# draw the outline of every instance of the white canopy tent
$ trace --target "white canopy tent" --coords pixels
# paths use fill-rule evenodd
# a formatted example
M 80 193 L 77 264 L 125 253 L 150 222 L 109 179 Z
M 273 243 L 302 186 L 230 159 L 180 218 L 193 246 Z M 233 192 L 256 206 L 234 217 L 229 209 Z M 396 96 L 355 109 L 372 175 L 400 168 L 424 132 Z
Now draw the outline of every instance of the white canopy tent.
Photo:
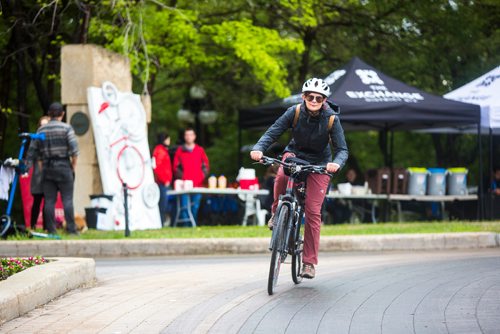
M 490 132 L 490 128 L 493 133 L 500 133 L 500 66 L 498 66 L 482 76 L 459 88 L 444 95 L 445 98 L 480 105 L 481 109 L 481 124 L 482 132 Z
M 490 164 L 489 169 L 493 171 L 493 147 L 492 134 L 500 134 L 500 65 L 489 72 L 465 85 L 445 95 L 444 98 L 465 102 L 477 104 L 481 107 L 481 128 L 480 130 L 482 134 L 488 134 L 490 139 L 490 155 L 489 160 Z M 493 196 L 490 196 L 489 207 L 489 219 L 493 218 L 492 211 L 494 205 Z M 459 129 L 463 132 L 468 132 L 472 129 Z M 492 182 L 492 176 L 490 176 L 490 182 Z

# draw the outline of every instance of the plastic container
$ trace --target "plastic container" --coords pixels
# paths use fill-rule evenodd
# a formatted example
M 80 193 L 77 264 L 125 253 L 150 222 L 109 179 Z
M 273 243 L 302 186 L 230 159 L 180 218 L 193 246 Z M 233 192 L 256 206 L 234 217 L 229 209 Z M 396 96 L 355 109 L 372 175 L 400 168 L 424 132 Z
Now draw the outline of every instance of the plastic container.
M 408 194 L 413 195 L 426 195 L 427 177 L 428 172 L 426 168 L 410 167 L 408 170 Z
M 85 218 L 86 224 L 89 229 L 97 229 L 97 226 L 103 224 L 102 221 L 99 225 L 99 220 L 106 220 L 106 214 L 108 209 L 104 208 L 100 208 L 89 207 L 85 208 Z
M 217 182 L 218 184 L 218 188 L 223 189 L 227 188 L 227 180 L 225 176 L 224 175 L 220 175 L 218 178 Z
M 96 209 L 96 228 L 102 230 L 112 230 L 114 226 L 114 222 L 115 218 L 114 216 L 113 199 L 113 195 L 101 194 L 95 194 L 89 195 L 91 202 L 91 207 Z M 90 214 L 91 220 L 93 219 L 91 212 Z
M 365 179 L 369 183 L 369 187 L 373 193 L 378 194 L 389 194 L 391 187 L 391 173 L 390 169 L 386 167 L 375 169 L 371 169 L 366 172 Z
M 259 188 L 259 180 L 256 178 L 252 179 L 241 179 L 239 182 L 241 190 L 242 189 L 258 190 Z
M 400 168 L 393 168 L 392 173 L 392 193 L 395 194 L 406 194 L 407 192 L 408 180 L 408 172 L 406 168 L 402 168 L 398 167 Z
M 446 194 L 446 180 L 447 170 L 443 168 L 427 168 L 428 172 L 429 172 L 427 180 L 427 195 L 433 195 L 442 196 Z
M 86 224 L 89 229 L 96 229 L 97 227 L 97 208 L 90 207 L 86 207 L 88 208 L 85 208 L 85 216 Z
M 103 207 L 106 208 L 110 207 L 113 199 L 113 195 L 101 194 L 97 194 L 93 195 L 89 195 L 91 202 L 91 206 L 95 208 L 99 208 Z
M 256 178 L 256 173 L 255 169 L 250 169 L 241 167 L 239 170 L 239 172 L 236 178 L 237 181 L 244 180 L 252 180 Z
M 352 185 L 349 183 L 338 183 L 337 186 L 340 194 L 343 195 L 351 195 L 352 193 Z
M 213 189 L 217 188 L 217 178 L 216 176 L 212 174 L 208 179 L 208 187 L 209 189 Z
M 174 190 L 183 190 L 184 182 L 183 180 L 178 179 L 174 181 Z
M 192 180 L 184 180 L 183 186 L 183 190 L 189 190 L 193 189 L 194 185 Z
M 467 184 L 467 179 L 468 169 L 461 167 L 456 168 L 449 168 L 448 170 L 447 193 L 450 195 L 468 195 Z

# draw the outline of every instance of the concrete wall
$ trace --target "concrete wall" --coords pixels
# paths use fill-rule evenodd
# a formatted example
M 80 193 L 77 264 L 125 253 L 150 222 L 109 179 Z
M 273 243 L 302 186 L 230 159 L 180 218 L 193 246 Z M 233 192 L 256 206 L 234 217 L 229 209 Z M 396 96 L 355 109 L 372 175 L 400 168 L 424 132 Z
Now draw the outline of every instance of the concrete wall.
M 87 88 L 91 86 L 100 87 L 104 81 L 112 81 L 120 91 L 130 92 L 132 88 L 132 78 L 130 70 L 130 63 L 128 58 L 106 50 L 100 46 L 85 44 L 87 45 L 67 45 L 62 47 L 61 56 L 61 102 L 66 106 L 67 114 L 66 118 L 69 123 L 73 115 L 79 111 L 85 113 L 89 119 L 87 100 Z M 77 136 L 80 152 L 76 173 L 74 200 L 75 214 L 85 215 L 84 208 L 90 205 L 89 194 L 103 193 L 91 123 L 87 132 L 81 136 Z

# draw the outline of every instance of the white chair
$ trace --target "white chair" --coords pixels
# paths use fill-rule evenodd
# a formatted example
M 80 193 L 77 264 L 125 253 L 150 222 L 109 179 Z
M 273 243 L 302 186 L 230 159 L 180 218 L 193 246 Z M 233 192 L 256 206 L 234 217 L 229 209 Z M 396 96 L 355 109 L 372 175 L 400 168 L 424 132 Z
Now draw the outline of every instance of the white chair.
M 267 213 L 267 210 L 261 208 L 260 198 L 259 200 L 256 195 L 250 194 L 239 194 L 238 196 L 241 200 L 245 202 L 245 212 L 242 223 L 242 226 L 247 226 L 249 216 L 254 216 L 258 226 L 264 226 L 265 222 L 265 217 Z

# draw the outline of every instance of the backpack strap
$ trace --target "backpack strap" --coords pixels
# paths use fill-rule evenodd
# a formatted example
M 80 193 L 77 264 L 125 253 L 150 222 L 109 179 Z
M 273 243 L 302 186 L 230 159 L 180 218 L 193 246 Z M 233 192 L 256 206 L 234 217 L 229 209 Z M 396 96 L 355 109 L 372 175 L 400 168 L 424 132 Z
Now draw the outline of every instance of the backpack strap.
M 296 128 L 295 127 L 298 121 L 300 112 L 300 108 L 301 104 L 297 104 L 295 109 L 295 113 L 293 121 L 292 128 Z
M 331 115 L 329 118 L 328 125 L 328 132 L 330 132 L 333 126 L 335 118 L 335 115 Z

